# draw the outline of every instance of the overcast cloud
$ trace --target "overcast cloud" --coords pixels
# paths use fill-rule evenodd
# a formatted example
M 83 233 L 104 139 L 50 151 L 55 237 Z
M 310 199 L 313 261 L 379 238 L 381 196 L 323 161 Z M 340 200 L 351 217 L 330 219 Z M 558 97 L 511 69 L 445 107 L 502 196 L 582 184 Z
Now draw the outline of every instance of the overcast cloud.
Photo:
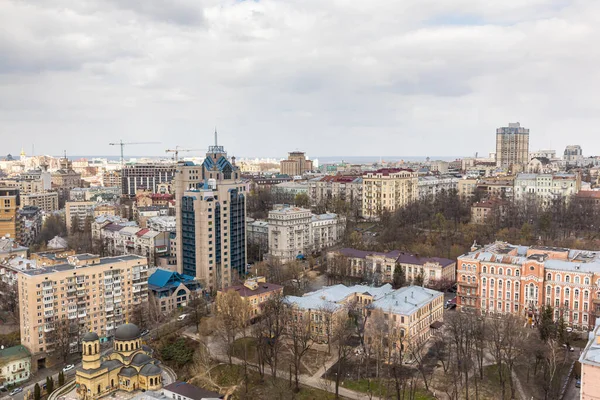
M 483 154 L 495 149 L 494 129 L 516 120 L 531 129 L 531 149 L 552 148 L 562 153 L 566 144 L 582 144 L 585 155 L 600 154 L 600 45 L 600 1 L 594 0 L 269 0 L 247 1 L 188 0 L 38 0 L 20 1 L 0 0 L 0 155 L 25 149 L 48 154 L 118 154 L 109 141 L 160 141 L 162 145 L 130 147 L 126 153 L 162 155 L 168 146 L 204 148 L 212 142 L 214 125 L 218 126 L 220 141 L 235 156 L 284 156 L 287 151 L 301 149 L 313 156 L 336 155 L 419 156 Z

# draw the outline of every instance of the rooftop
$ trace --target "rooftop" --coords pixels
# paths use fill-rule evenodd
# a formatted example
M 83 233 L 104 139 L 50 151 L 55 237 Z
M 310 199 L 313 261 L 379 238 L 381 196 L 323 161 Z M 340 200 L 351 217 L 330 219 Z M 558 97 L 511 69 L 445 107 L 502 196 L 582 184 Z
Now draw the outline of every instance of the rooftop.
M 233 290 L 237 291 L 241 297 L 246 297 L 253 296 L 258 294 L 267 293 L 283 289 L 283 286 L 271 283 L 261 282 L 257 284 L 257 288 L 253 290 L 244 285 L 236 285 L 227 287 L 221 292 L 227 292 Z
M 162 269 L 158 268 L 148 279 L 148 284 L 160 288 L 171 286 L 179 286 L 180 283 L 193 281 L 196 279 L 192 276 L 186 275 L 175 272 Z
M 401 172 L 408 172 L 412 173 L 415 171 L 411 169 L 395 168 L 382 168 L 374 171 L 366 171 L 365 174 L 380 174 L 385 176 L 389 176 L 389 175 Z
M 373 307 L 396 314 L 410 315 L 440 296 L 444 293 L 418 286 L 407 286 L 394 291 L 385 295 L 379 299 L 373 302 Z
M 209 398 L 218 398 L 220 399 L 224 397 L 218 393 L 206 390 L 190 384 L 185 382 L 176 381 L 162 388 L 163 389 L 177 394 L 193 400 L 199 400 Z
M 579 363 L 600 367 L 600 319 L 596 319 L 596 325 L 593 331 L 589 332 L 588 343 L 582 353 L 579 359 Z
M 21 359 L 28 359 L 32 356 L 25 347 L 21 345 L 17 345 L 0 350 L 0 365 L 6 365 L 7 363 Z
M 118 256 L 99 258 L 97 263 L 85 265 L 62 264 L 21 271 L 25 274 L 31 276 L 40 275 L 72 270 L 105 265 L 121 262 L 138 260 L 143 262 L 145 266 L 147 261 L 146 257 L 135 255 L 122 255 Z M 89 254 L 80 254 L 80 255 L 73 256 L 80 260 L 85 260 L 96 256 Z

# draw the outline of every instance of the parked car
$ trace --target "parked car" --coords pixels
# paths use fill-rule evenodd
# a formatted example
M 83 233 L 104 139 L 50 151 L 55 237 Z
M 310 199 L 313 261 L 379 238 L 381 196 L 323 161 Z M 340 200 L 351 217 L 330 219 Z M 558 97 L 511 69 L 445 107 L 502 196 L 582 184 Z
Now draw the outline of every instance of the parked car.
M 68 365 L 63 368 L 63 372 L 67 372 L 75 368 L 76 367 L 72 364 L 70 364 Z
M 444 308 L 448 309 L 452 309 L 456 308 L 457 304 L 456 303 L 457 298 L 455 297 L 447 301 L 446 304 L 445 303 Z
M 575 384 L 576 388 L 581 388 L 581 380 L 579 379 L 577 379 Z
M 141 332 L 141 336 L 145 336 L 149 334 L 149 330 L 147 329 L 145 329 Z
M 187 314 L 182 314 L 177 318 L 178 321 L 182 321 L 189 315 Z
M 575 351 L 574 350 L 574 348 L 570 346 L 567 346 L 567 344 L 563 344 L 562 347 L 569 350 L 571 352 Z
M 21 387 L 19 387 L 14 389 L 8 394 L 11 396 L 13 396 L 24 391 L 23 390 Z

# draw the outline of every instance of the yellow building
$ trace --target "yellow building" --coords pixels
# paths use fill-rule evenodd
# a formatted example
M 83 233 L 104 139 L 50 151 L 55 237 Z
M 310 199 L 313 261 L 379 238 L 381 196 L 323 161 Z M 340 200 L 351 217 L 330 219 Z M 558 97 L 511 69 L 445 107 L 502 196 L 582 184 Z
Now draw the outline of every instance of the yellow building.
M 19 190 L 16 188 L 0 188 L 0 236 L 10 235 L 8 236 L 19 240 L 20 224 L 17 211 L 18 211 L 20 202 Z
M 270 298 L 274 296 L 283 294 L 283 286 L 271 283 L 267 283 L 264 277 L 257 277 L 255 278 L 248 279 L 241 285 L 229 286 L 216 294 L 219 295 L 234 290 L 250 305 L 251 309 L 250 314 L 253 319 L 258 317 L 262 312 L 262 304 Z
M 118 327 L 115 333 L 113 348 L 108 354 L 101 356 L 99 336 L 91 331 L 82 338 L 82 366 L 77 369 L 76 374 L 77 393 L 79 398 L 85 400 L 98 398 L 118 390 L 130 392 L 138 390 L 160 390 L 162 386 L 161 368 L 157 365 L 157 361 L 151 357 L 152 350 L 146 346 L 142 345 L 141 333 L 138 327 L 133 324 L 127 323 Z
M 366 172 L 363 176 L 363 198 L 362 209 L 363 217 L 368 219 L 379 218 L 381 211 L 386 210 L 392 212 L 418 199 L 418 174 L 410 169 L 386 168 L 375 171 Z

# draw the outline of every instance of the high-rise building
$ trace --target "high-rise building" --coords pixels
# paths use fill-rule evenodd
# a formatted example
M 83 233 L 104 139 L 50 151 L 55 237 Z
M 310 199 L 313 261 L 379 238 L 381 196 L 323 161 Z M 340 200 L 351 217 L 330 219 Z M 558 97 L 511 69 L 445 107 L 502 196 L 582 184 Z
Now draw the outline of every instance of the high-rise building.
M 583 156 L 582 149 L 580 145 L 569 145 L 565 147 L 564 156 L 564 160 L 569 164 L 577 164 L 577 163 L 582 161 L 583 160 Z
M 139 189 L 153 193 L 157 193 L 158 184 L 171 182 L 175 174 L 175 165 L 163 163 L 148 163 L 146 164 L 137 164 L 125 165 L 121 173 L 121 183 L 122 195 L 130 197 L 134 197 Z
M 51 185 L 53 190 L 57 191 L 59 195 L 59 206 L 62 207 L 69 197 L 69 193 L 71 189 L 82 186 L 81 174 L 73 170 L 71 161 L 66 156 L 60 159 L 60 169 L 52 173 L 51 180 L 52 184 Z
M 18 212 L 20 204 L 20 194 L 18 188 L 0 188 L 0 236 L 4 236 L 9 235 L 9 237 L 14 238 L 19 242 L 20 222 Z
M 363 218 L 378 218 L 380 214 L 383 210 L 393 212 L 409 203 L 418 199 L 418 174 L 411 169 L 386 168 L 364 173 L 363 178 L 363 196 L 362 212 Z
M 509 123 L 507 127 L 501 127 L 496 130 L 496 166 L 504 168 L 509 168 L 513 166 L 523 166 L 527 164 L 529 160 L 529 129 L 521 127 L 520 122 Z
M 280 166 L 281 174 L 285 174 L 291 176 L 301 176 L 303 173 L 311 171 L 313 168 L 312 161 L 307 159 L 304 152 L 296 151 L 288 153 L 288 159 L 280 161 Z
M 42 193 L 34 193 L 26 195 L 21 196 L 22 204 L 23 207 L 30 206 L 38 207 L 43 211 L 49 213 L 56 212 L 59 208 L 59 197 L 57 192 L 46 192 Z
M 177 247 L 177 264 L 178 272 L 196 277 L 209 291 L 216 291 L 237 282 L 246 273 L 246 236 L 245 232 L 246 200 L 246 183 L 242 181 L 240 172 L 233 157 L 229 160 L 223 146 L 218 146 L 215 132 L 215 145 L 211 145 L 204 161 L 200 166 L 190 162 L 178 162 L 175 176 Z
M 135 306 L 148 301 L 148 263 L 145 257 L 134 255 L 101 258 L 92 254 L 68 255 L 63 263 L 47 266 L 39 265 L 29 265 L 17 271 L 19 276 L 17 281 L 20 303 L 20 328 L 21 342 L 31 353 L 34 366 L 45 367 L 47 359 L 66 343 L 61 336 L 65 333 L 55 331 L 66 319 L 77 328 L 68 341 L 72 351 L 77 353 L 82 334 L 89 332 L 95 332 L 103 342 L 113 336 L 117 327 L 133 314 Z

